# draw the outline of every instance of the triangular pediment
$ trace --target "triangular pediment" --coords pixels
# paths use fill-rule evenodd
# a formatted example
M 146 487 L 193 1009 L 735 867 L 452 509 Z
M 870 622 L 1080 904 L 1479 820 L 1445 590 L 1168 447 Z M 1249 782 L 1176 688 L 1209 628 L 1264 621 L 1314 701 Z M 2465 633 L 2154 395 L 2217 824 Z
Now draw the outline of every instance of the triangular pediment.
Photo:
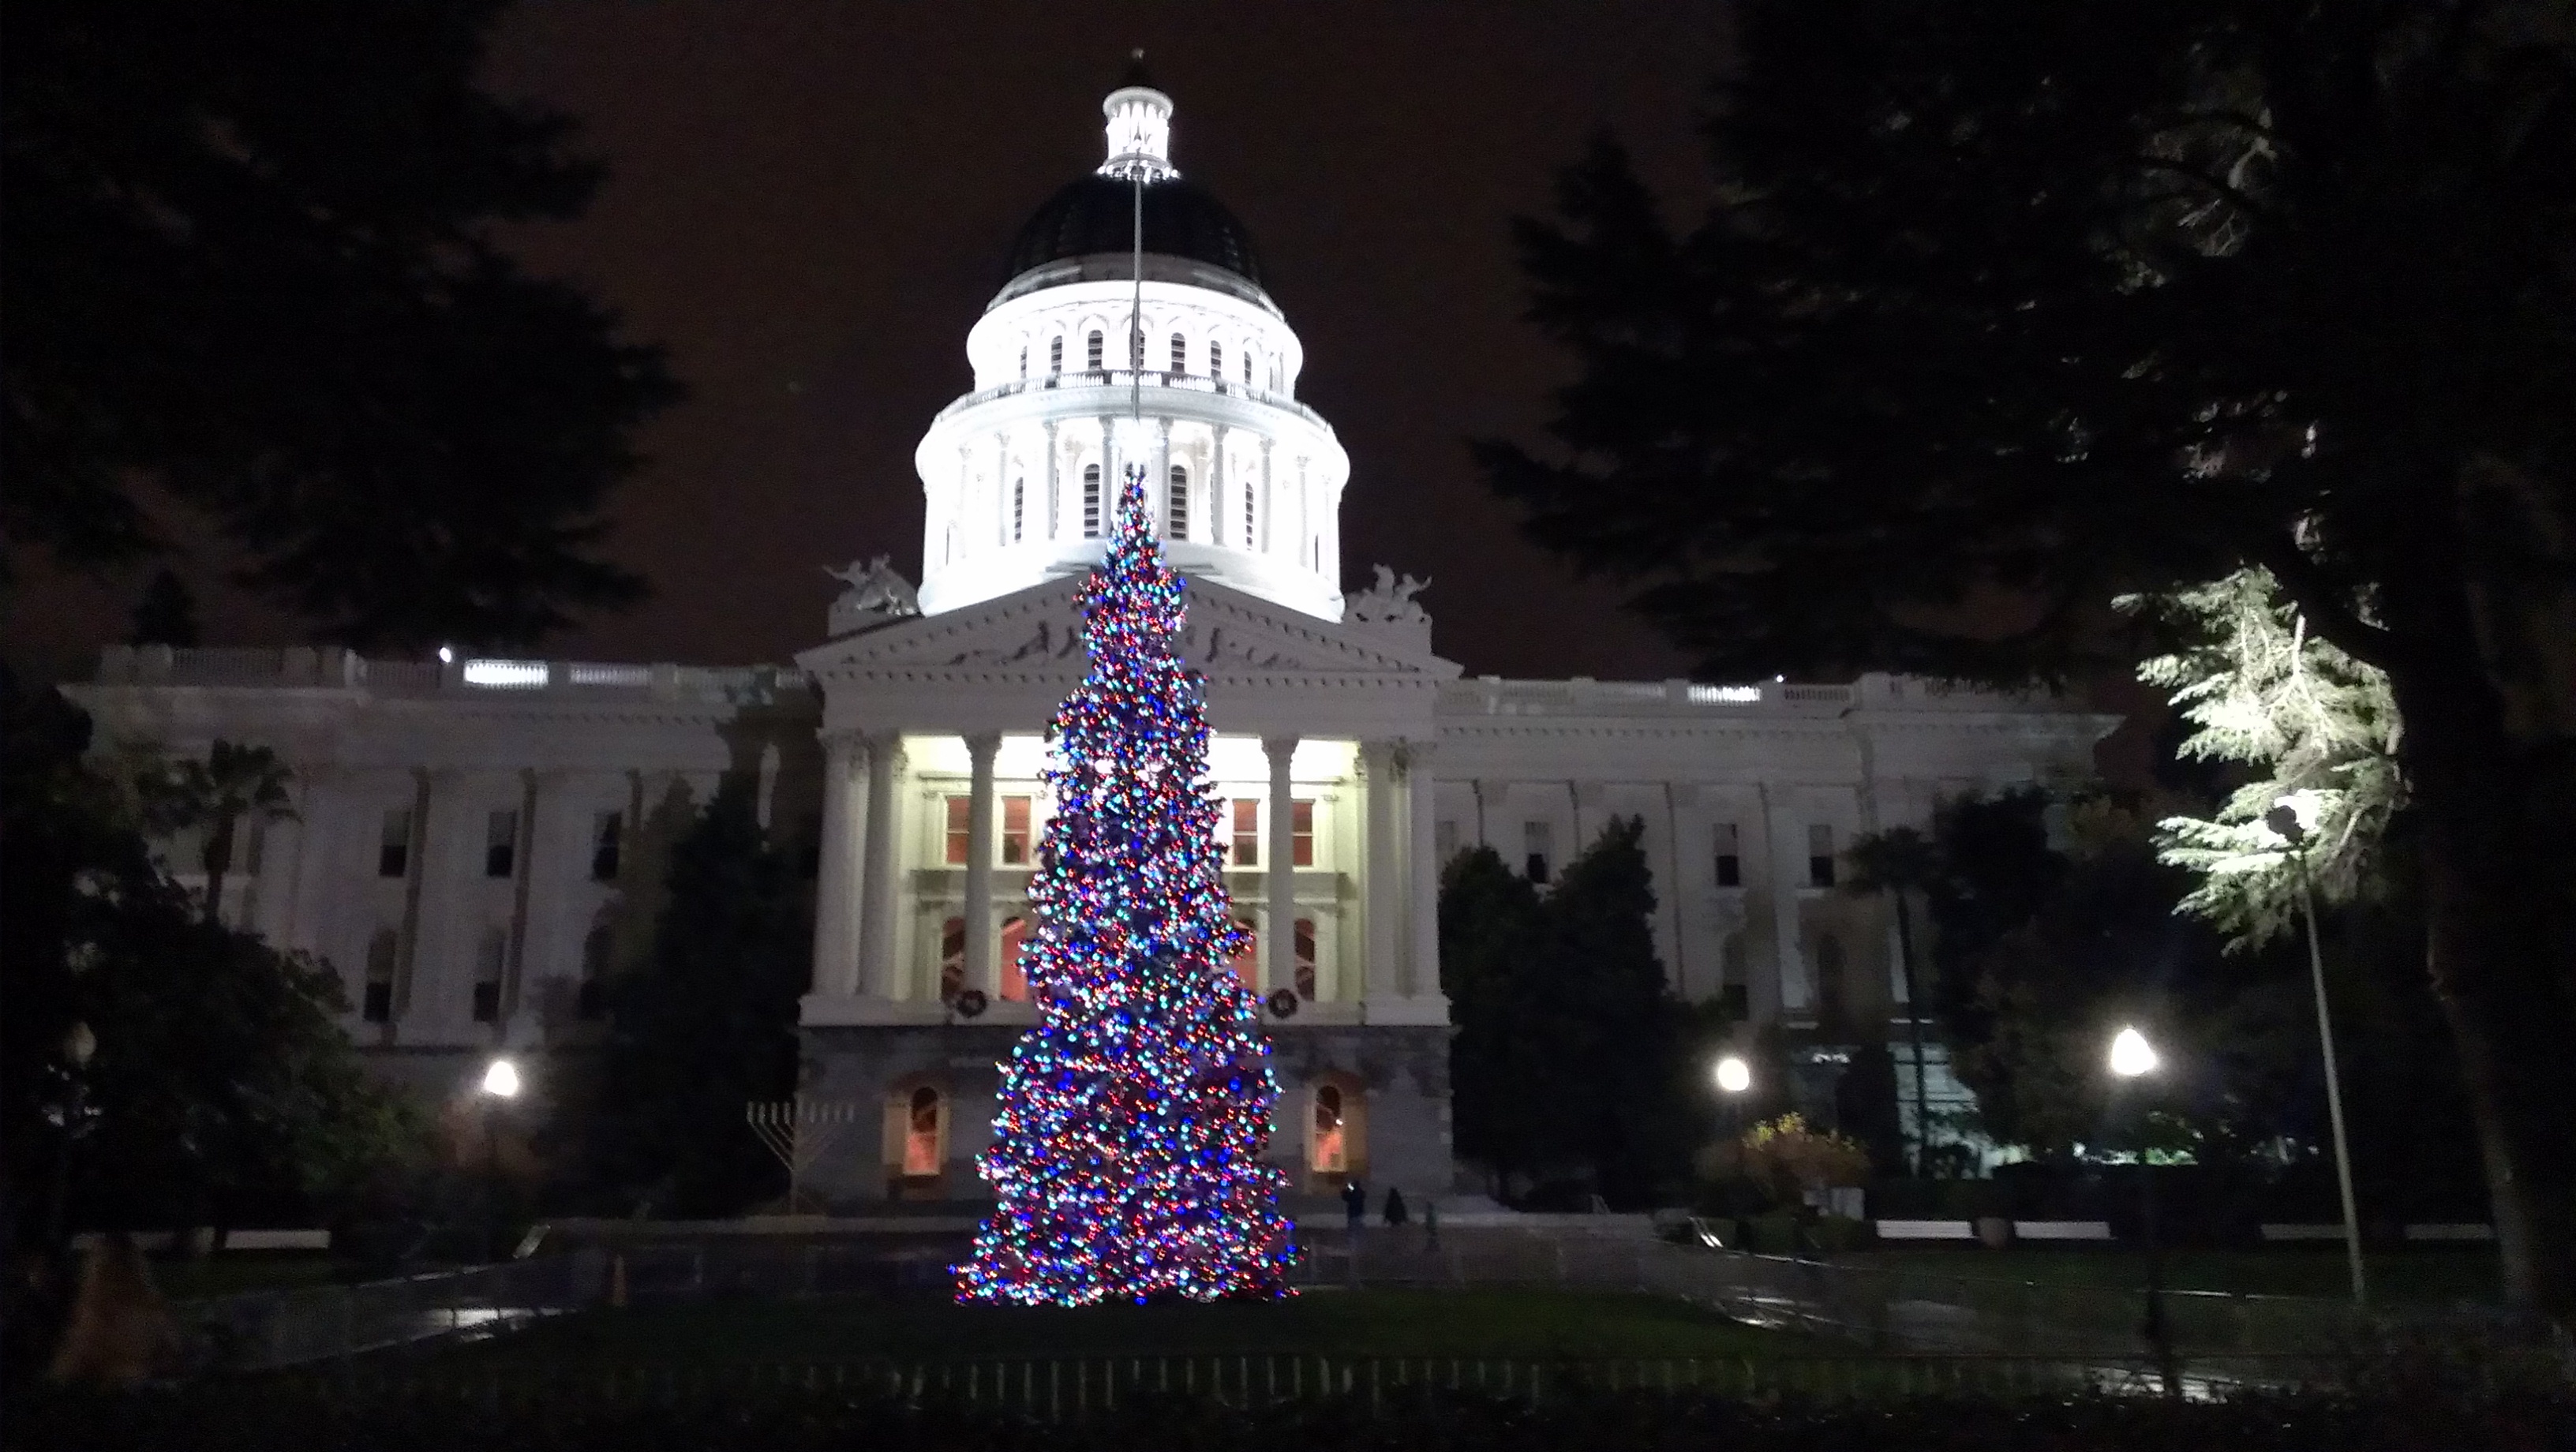
M 1070 576 L 936 615 L 899 618 L 798 654 L 798 663 L 809 672 L 829 675 L 878 671 L 983 673 L 991 671 L 1078 676 L 1086 664 L 1078 602 L 1084 576 Z M 1187 592 L 1188 619 L 1179 646 L 1184 661 L 1213 679 L 1255 675 L 1392 675 L 1455 679 L 1461 668 L 1380 629 L 1322 620 L 1213 582 L 1191 580 Z

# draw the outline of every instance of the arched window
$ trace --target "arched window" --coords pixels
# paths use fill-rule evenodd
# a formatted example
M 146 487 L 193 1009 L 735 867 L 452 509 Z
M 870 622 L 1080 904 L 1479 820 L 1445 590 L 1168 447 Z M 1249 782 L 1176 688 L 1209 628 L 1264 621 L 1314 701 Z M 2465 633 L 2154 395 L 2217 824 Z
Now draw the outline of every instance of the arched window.
M 1170 373 L 1179 374 L 1187 372 L 1187 347 L 1184 335 L 1176 332 L 1170 336 Z
M 1254 379 L 1255 359 L 1251 351 L 1247 350 L 1241 361 L 1242 380 L 1245 386 L 1252 386 Z
M 923 1179 L 940 1176 L 944 1163 L 947 1108 L 944 1096 L 933 1086 L 923 1085 L 912 1090 L 905 1105 L 900 1171 L 905 1179 Z
M 1082 493 L 1082 535 L 1086 538 L 1097 538 L 1101 535 L 1102 511 L 1101 466 L 1097 464 L 1085 465 L 1083 472 Z
M 944 920 L 942 927 L 939 988 L 939 997 L 943 1003 L 953 1002 L 966 988 L 965 940 L 965 920 L 961 917 L 951 917 Z
M 1306 1147 L 1310 1190 L 1329 1192 L 1348 1179 L 1363 1177 L 1366 1169 L 1366 1104 L 1357 1082 L 1335 1073 L 1319 1080 L 1310 1088 Z
M 1817 1011 L 1820 1024 L 1841 1024 L 1847 1019 L 1846 988 L 1847 967 L 1844 947 L 1836 936 L 1827 933 L 1817 940 L 1815 952 L 1817 979 Z
M 1213 379 L 1222 379 L 1223 352 L 1221 343 L 1211 339 L 1208 349 L 1209 376 Z
M 1257 549 L 1257 537 L 1256 495 L 1254 485 L 1250 480 L 1246 480 L 1242 489 L 1242 530 L 1241 547 L 1247 550 Z
M 1311 917 L 1295 918 L 1292 945 L 1294 988 L 1300 999 L 1311 1001 L 1317 998 L 1317 922 Z
M 1018 377 L 1024 381 L 1028 375 L 1029 353 L 1028 347 L 1024 344 L 1019 350 L 1018 357 Z
M 1104 334 L 1098 330 L 1093 330 L 1087 336 L 1087 367 L 1093 371 L 1099 371 L 1104 365 Z
M 1167 496 L 1167 537 L 1174 540 L 1186 540 L 1189 536 L 1189 493 L 1188 472 L 1185 466 L 1175 465 L 1169 469 Z
M 1021 542 L 1023 536 L 1025 505 L 1025 479 L 1015 479 L 1012 488 L 1009 539 L 1014 544 Z
M 1028 1001 L 1030 994 L 1023 958 L 1028 946 L 1028 922 L 1021 916 L 1011 916 L 1004 921 L 999 936 L 1000 975 L 999 998 L 1013 1001 Z
M 1311 1150 L 1311 1168 L 1319 1173 L 1343 1173 L 1347 1167 L 1343 1092 L 1337 1084 L 1321 1084 L 1313 1090 L 1313 1130 Z
M 1049 340 L 1048 372 L 1051 378 L 1061 373 L 1064 349 L 1064 340 L 1060 335 Z
M 373 1023 L 390 1022 L 395 976 L 399 953 L 399 933 L 387 926 L 378 930 L 371 938 L 366 952 L 366 979 L 363 992 L 362 1015 L 365 1021 Z
M 1281 364 L 1275 358 L 1271 363 L 1269 371 L 1269 386 L 1272 391 L 1279 391 L 1283 386 L 1283 376 Z

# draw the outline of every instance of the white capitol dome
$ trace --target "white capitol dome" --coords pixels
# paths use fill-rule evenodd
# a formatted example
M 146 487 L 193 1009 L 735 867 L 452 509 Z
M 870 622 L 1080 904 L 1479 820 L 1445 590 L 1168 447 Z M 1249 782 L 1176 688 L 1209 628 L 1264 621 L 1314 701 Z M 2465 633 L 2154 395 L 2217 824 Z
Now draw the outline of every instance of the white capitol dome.
M 1010 252 L 1007 280 L 967 336 L 974 388 L 935 417 L 915 454 L 926 500 L 920 608 L 934 615 L 1090 569 L 1103 554 L 1118 482 L 1131 463 L 1145 466 L 1150 507 L 1178 570 L 1328 620 L 1342 618 L 1337 510 L 1350 465 L 1329 424 L 1294 398 L 1303 347 L 1261 285 L 1259 265 L 1242 227 L 1218 201 L 1182 177 L 1169 161 L 1171 98 L 1134 82 L 1106 97 L 1108 157 L 1098 171 L 1059 190 L 1023 227 Z M 1132 252 L 1141 201 L 1142 283 Z

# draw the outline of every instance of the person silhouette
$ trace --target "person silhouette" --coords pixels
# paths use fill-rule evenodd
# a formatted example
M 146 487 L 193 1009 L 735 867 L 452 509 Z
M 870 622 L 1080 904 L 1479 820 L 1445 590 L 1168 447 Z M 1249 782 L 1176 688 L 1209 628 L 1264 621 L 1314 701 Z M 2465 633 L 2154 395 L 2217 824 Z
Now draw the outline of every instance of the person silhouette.
M 1365 1189 L 1357 1179 L 1347 1180 L 1341 1195 L 1345 1208 L 1349 1231 L 1355 1236 L 1363 1228 L 1367 1207 L 1367 1197 Z
M 1403 1227 L 1408 1221 L 1407 1207 L 1398 1187 L 1391 1186 L 1386 1195 L 1382 1212 L 1385 1224 L 1391 1229 Z

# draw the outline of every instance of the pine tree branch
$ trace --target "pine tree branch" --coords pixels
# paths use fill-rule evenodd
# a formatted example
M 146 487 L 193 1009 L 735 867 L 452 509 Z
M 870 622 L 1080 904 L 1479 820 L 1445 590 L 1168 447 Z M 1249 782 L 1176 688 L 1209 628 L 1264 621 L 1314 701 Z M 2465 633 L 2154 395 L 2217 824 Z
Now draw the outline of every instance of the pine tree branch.
M 2396 635 L 2365 620 L 2348 604 L 2348 590 L 2332 579 L 2286 533 L 2259 544 L 2254 552 L 2256 560 L 2271 572 L 2320 635 L 2356 659 L 2385 671 L 2393 668 L 2400 653 Z

